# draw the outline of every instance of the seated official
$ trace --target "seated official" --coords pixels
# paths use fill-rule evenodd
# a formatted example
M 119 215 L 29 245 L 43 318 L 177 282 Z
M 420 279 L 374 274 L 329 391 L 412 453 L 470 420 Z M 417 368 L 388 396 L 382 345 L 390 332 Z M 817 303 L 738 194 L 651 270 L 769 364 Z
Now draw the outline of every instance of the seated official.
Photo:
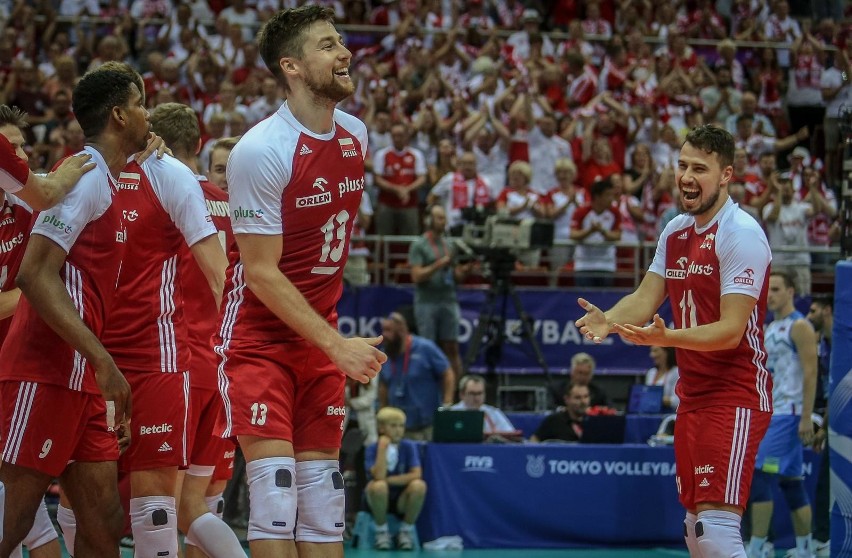
M 479 375 L 471 374 L 462 377 L 459 384 L 460 401 L 449 408 L 455 410 L 478 410 L 484 412 L 483 435 L 490 435 L 501 434 L 514 435 L 518 432 L 504 413 L 498 408 L 484 403 L 486 386 L 485 378 Z
M 584 352 L 574 354 L 571 360 L 571 365 L 570 376 L 567 382 L 557 382 L 553 389 L 553 394 L 556 401 L 556 405 L 560 405 L 565 389 L 562 389 L 562 384 L 566 387 L 571 384 L 579 384 L 588 386 L 590 397 L 589 407 L 611 407 L 610 402 L 607 394 L 604 389 L 593 381 L 596 365 L 595 359 L 589 354 Z
M 423 479 L 418 447 L 415 442 L 402 438 L 405 432 L 406 416 L 402 410 L 392 407 L 384 407 L 377 412 L 378 441 L 368 446 L 365 453 L 365 467 L 367 472 L 368 482 L 365 490 L 367 503 L 376 527 L 374 547 L 378 550 L 389 550 L 392 546 L 387 520 L 387 513 L 391 512 L 403 518 L 397 538 L 397 548 L 401 550 L 412 550 L 414 545 L 413 540 L 414 525 L 422 509 L 427 487 Z
M 538 442 L 552 440 L 559 440 L 569 442 L 582 442 L 583 422 L 590 404 L 590 394 L 588 385 L 571 382 L 568 387 L 564 396 L 565 409 L 546 416 L 529 441 Z

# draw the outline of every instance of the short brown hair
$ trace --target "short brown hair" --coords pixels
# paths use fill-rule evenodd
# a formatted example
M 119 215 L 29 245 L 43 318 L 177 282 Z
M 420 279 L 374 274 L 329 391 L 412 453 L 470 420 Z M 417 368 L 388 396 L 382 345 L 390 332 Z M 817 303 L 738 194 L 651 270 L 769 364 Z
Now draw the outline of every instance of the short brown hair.
M 153 132 L 163 138 L 164 142 L 178 153 L 190 156 L 195 154 L 201 136 L 196 113 L 191 107 L 178 103 L 164 103 L 157 106 L 151 114 L 150 121 Z
M 28 114 L 16 106 L 11 106 L 4 104 L 0 104 L 0 126 L 12 125 L 20 129 L 26 128 L 29 124 L 27 120 Z
M 302 59 L 305 41 L 304 31 L 316 22 L 321 21 L 333 22 L 335 17 L 334 9 L 313 4 L 309 4 L 297 8 L 281 10 L 270 18 L 259 31 L 257 41 L 261 56 L 267 66 L 274 76 L 278 78 L 286 92 L 291 91 L 279 63 L 281 58 L 286 57 Z

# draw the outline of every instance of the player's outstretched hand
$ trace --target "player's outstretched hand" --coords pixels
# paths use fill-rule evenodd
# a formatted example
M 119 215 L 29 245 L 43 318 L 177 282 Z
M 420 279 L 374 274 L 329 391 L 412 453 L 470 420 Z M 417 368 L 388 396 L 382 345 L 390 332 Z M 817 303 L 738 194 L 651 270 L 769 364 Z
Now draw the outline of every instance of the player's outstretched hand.
M 131 414 L 131 392 L 129 384 L 110 357 L 107 362 L 95 366 L 95 375 L 98 386 L 106 403 L 106 420 L 109 430 L 116 430 L 121 423 L 129 423 Z
M 583 298 L 578 298 L 578 304 L 587 312 L 584 316 L 575 321 L 575 326 L 579 328 L 581 335 L 596 343 L 601 343 L 610 333 L 609 326 L 602 310 Z
M 333 354 L 329 355 L 345 375 L 362 383 L 367 383 L 380 372 L 382 364 L 387 360 L 387 356 L 376 347 L 382 342 L 382 336 L 367 338 L 356 337 L 343 339 Z
M 84 174 L 95 168 L 95 163 L 91 161 L 92 155 L 85 152 L 81 154 L 68 157 L 48 176 L 59 185 L 63 192 L 63 195 L 72 189 Z
M 655 314 L 652 323 L 646 326 L 637 326 L 630 324 L 613 324 L 613 330 L 620 335 L 623 339 L 636 345 L 651 346 L 655 345 L 660 346 L 668 346 L 666 339 L 667 328 L 665 323 L 659 314 Z
M 156 152 L 157 158 L 162 158 L 166 153 L 172 156 L 172 151 L 167 146 L 162 138 L 150 131 L 146 148 L 146 149 L 136 154 L 134 157 L 135 162 L 141 165 L 146 160 Z

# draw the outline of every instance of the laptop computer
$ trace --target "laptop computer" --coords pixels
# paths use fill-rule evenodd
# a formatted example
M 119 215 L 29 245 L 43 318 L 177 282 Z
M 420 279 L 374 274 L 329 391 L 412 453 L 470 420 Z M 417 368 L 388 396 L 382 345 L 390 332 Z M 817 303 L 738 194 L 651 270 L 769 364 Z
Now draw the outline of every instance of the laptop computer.
M 478 443 L 483 441 L 483 434 L 484 412 L 475 410 L 437 410 L 434 415 L 433 424 L 433 434 L 432 438 L 434 442 L 449 443 Z
M 621 444 L 624 442 L 626 421 L 625 415 L 589 415 L 584 418 L 583 422 L 581 443 L 598 444 Z
M 630 388 L 627 410 L 627 414 L 658 414 L 662 412 L 663 402 L 663 386 L 649 386 L 641 384 L 633 384 Z

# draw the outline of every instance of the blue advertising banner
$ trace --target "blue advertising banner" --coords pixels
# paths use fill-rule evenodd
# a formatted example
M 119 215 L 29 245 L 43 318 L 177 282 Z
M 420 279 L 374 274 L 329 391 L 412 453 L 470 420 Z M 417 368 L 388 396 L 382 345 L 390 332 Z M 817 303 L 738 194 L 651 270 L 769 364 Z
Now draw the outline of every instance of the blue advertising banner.
M 617 336 L 610 336 L 600 346 L 582 338 L 573 322 L 584 313 L 576 302 L 578 297 L 585 298 L 602 308 L 610 308 L 628 291 L 525 290 L 517 289 L 523 311 L 531 318 L 535 337 L 552 374 L 568 373 L 571 357 L 578 352 L 587 352 L 597 360 L 597 374 L 641 374 L 652 365 L 647 347 L 638 347 L 624 342 Z M 414 291 L 410 288 L 374 286 L 356 289 L 346 289 L 338 305 L 339 329 L 343 335 L 375 336 L 381 333 L 380 319 L 403 306 L 412 305 Z M 506 337 L 496 369 L 499 373 L 541 373 L 530 344 L 521 335 L 521 323 L 511 298 L 497 296 L 494 306 L 494 314 L 502 320 Z M 486 301 L 487 290 L 463 289 L 458 294 L 462 313 L 460 332 L 461 353 L 463 360 Z M 483 343 L 473 367 L 479 369 L 485 369 L 484 354 L 486 350 Z M 669 322 L 671 315 L 666 301 L 660 313 Z
M 423 471 L 429 492 L 417 527 L 422 542 L 449 535 L 461 535 L 466 548 L 562 548 L 582 546 L 684 546 L 682 526 L 685 512 L 678 500 L 675 478 L 674 452 L 671 446 L 552 444 L 431 444 L 423 445 Z M 777 549 L 795 546 L 789 512 L 780 491 L 776 489 L 773 525 Z M 807 490 L 812 500 L 819 466 L 819 455 L 806 450 L 803 473 Z

